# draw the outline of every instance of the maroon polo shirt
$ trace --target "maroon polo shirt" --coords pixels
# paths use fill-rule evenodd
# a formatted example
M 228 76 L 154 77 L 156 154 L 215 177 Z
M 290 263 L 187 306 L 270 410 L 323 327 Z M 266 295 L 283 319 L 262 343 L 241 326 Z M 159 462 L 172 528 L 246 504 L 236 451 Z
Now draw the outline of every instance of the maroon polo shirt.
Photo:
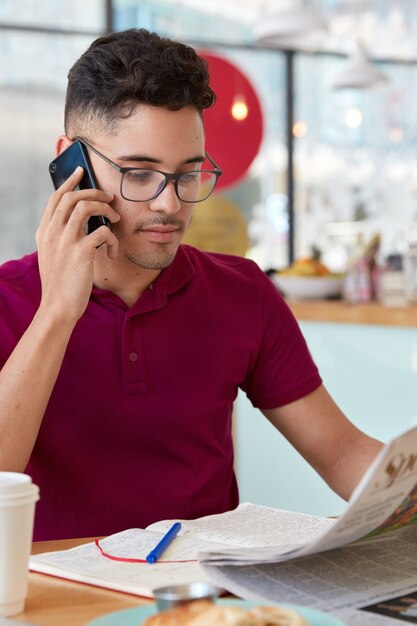
M 234 473 L 231 428 L 232 405 L 241 386 L 256 407 L 267 409 L 287 404 L 313 391 L 322 383 L 294 317 L 270 280 L 249 260 L 231 256 L 205 253 L 183 244 L 172 263 L 130 308 L 112 292 L 94 288 L 85 313 L 75 326 L 27 470 L 40 487 L 41 498 L 36 509 L 35 540 L 106 535 L 132 527 L 144 527 L 158 519 L 191 518 L 230 510 L 238 504 L 238 492 Z M 0 364 L 4 363 L 32 319 L 40 300 L 40 282 L 36 253 L 11 262 L 0 267 Z

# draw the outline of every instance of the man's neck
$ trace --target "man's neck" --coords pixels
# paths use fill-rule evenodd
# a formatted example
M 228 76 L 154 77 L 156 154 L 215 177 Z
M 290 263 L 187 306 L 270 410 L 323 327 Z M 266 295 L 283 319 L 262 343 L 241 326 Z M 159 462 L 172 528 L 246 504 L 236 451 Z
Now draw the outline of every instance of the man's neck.
M 100 289 L 104 289 L 113 292 L 120 298 L 130 307 L 135 303 L 140 296 L 158 277 L 162 270 L 156 270 L 144 269 L 126 260 L 111 260 L 106 257 L 97 255 L 94 268 L 94 286 Z

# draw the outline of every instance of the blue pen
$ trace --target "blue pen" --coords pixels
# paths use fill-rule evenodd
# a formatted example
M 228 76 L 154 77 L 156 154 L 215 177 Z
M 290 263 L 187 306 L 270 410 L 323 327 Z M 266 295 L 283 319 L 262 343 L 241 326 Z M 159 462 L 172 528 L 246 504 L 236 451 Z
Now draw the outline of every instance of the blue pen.
M 181 528 L 181 523 L 176 521 L 155 547 L 151 551 L 146 557 L 146 561 L 151 564 L 156 562 L 171 543 L 179 532 Z

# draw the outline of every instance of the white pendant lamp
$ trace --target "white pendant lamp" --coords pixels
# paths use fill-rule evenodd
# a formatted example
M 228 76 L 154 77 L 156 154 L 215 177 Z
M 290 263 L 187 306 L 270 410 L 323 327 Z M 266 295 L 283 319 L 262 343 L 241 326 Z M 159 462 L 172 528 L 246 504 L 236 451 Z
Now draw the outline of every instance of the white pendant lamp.
M 265 15 L 254 27 L 254 33 L 257 43 L 278 47 L 286 40 L 313 32 L 326 29 L 326 23 L 313 9 L 310 5 L 306 5 L 303 0 L 286 0 L 288 1 L 281 3 L 281 9 Z
M 385 74 L 376 67 L 369 59 L 363 45 L 360 41 L 356 41 L 354 47 L 353 51 L 346 66 L 332 81 L 332 87 L 335 89 L 363 89 L 372 87 L 387 81 L 388 79 Z

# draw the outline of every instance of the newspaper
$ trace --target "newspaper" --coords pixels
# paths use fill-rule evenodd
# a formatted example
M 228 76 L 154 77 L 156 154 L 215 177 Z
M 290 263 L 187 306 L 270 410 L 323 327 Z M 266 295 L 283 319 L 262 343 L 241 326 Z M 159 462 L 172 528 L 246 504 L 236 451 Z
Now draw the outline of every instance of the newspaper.
M 140 562 L 125 563 L 123 559 L 142 560 L 171 527 L 174 520 L 162 520 L 151 525 L 146 529 L 129 529 L 100 540 L 100 548 L 93 542 L 65 550 L 44 553 L 30 557 L 30 569 L 42 573 L 120 591 L 151 597 L 156 587 L 195 582 L 210 582 L 209 576 L 197 561 L 198 554 L 203 551 L 228 547 L 243 548 L 281 545 L 287 549 L 322 534 L 324 529 L 334 524 L 334 520 L 255 505 L 245 502 L 232 511 L 203 517 L 195 520 L 182 520 L 182 529 L 158 562 L 151 565 Z
M 311 540 L 290 547 L 286 546 L 240 549 L 217 549 L 199 553 L 199 560 L 213 581 L 235 594 L 249 599 L 296 603 L 331 612 L 351 624 L 360 625 L 394 623 L 398 624 L 398 620 L 417 623 L 417 479 L 417 426 L 395 438 L 384 447 L 355 490 L 344 514 Z

